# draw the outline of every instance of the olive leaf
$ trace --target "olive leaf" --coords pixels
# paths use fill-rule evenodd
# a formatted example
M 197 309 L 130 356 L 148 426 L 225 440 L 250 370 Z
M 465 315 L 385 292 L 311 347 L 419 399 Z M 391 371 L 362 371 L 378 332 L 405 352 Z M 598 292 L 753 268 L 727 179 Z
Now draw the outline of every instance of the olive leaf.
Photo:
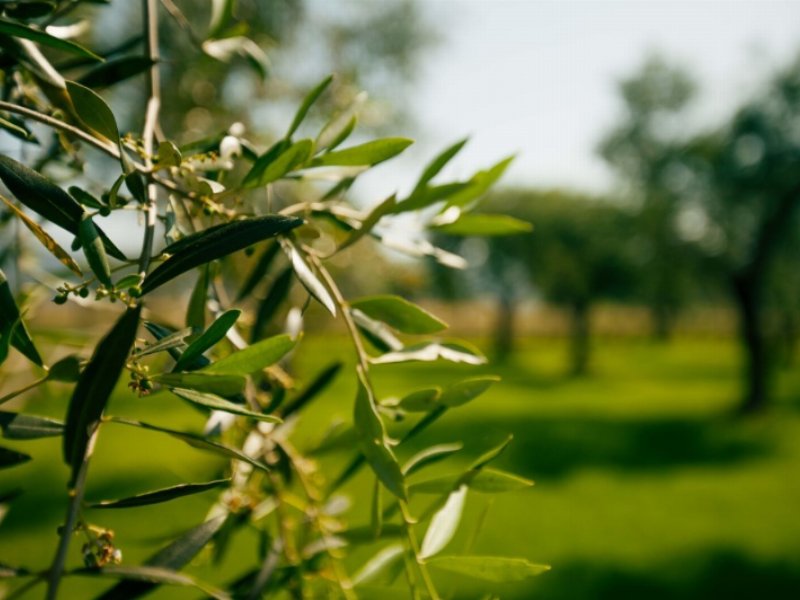
M 102 58 L 86 48 L 76 43 L 53 36 L 39 29 L 37 29 L 4 18 L 0 18 L 0 33 L 9 36 L 27 39 L 55 49 L 59 50 L 97 61 L 102 61 Z
M 20 440 L 35 439 L 61 435 L 63 432 L 64 424 L 59 421 L 40 416 L 28 415 L 17 413 L 0 411 L 0 429 L 2 429 L 2 436 L 8 439 L 16 439 Z
M 166 502 L 178 498 L 204 492 L 208 490 L 224 486 L 231 481 L 228 479 L 218 479 L 212 481 L 200 483 L 186 483 L 138 494 L 127 498 L 89 503 L 88 508 L 113 509 L 143 506 Z
M 211 326 L 192 342 L 183 352 L 173 368 L 174 372 L 184 370 L 206 351 L 212 347 L 225 337 L 226 333 L 235 323 L 241 314 L 241 310 L 234 309 L 225 312 L 217 318 Z
M 277 180 L 304 164 L 310 157 L 313 151 L 313 140 L 305 139 L 290 145 L 281 151 L 277 156 L 273 156 L 269 151 L 263 156 L 258 159 L 246 176 L 242 184 L 246 188 L 260 187 Z
M 390 159 L 404 151 L 407 147 L 413 144 L 413 140 L 405 138 L 384 138 L 378 140 L 374 140 L 363 144 L 346 148 L 341 150 L 329 151 L 311 160 L 311 167 L 328 166 L 373 166 Z
M 249 410 L 242 405 L 231 402 L 213 394 L 201 392 L 195 390 L 176 388 L 172 388 L 171 392 L 183 399 L 191 403 L 213 410 L 226 412 L 237 415 L 249 417 L 261 421 L 275 423 L 280 423 L 281 419 L 275 416 Z
M 406 499 L 406 488 L 403 474 L 395 457 L 387 443 L 385 427 L 376 408 L 374 400 L 368 387 L 363 380 L 364 375 L 359 371 L 358 386 L 354 408 L 354 423 L 362 451 L 364 456 L 381 482 L 396 496 L 402 499 Z
M 84 213 L 83 207 L 67 193 L 34 170 L 4 155 L 0 155 L 0 178 L 12 193 L 20 202 L 52 223 L 77 236 Z M 102 239 L 104 246 L 110 255 L 121 260 L 126 260 L 125 256 L 111 241 L 102 230 L 98 229 L 98 233 Z
M 304 99 L 299 107 L 289 128 L 284 139 L 290 139 L 305 118 L 310 108 L 324 92 L 333 80 L 333 76 L 329 76 L 311 90 Z
M 287 232 L 303 223 L 303 219 L 273 215 L 268 215 L 221 224 L 183 238 L 165 249 L 165 253 L 170 255 L 161 265 L 145 277 L 141 287 L 143 294 L 149 293 L 179 275 L 191 269 L 245 248 L 255 243 Z
M 40 226 L 14 204 L 0 194 L 0 199 L 22 222 L 52 255 L 73 272 L 80 277 L 84 276 L 78 265 L 70 255 Z
M 383 322 L 401 332 L 411 334 L 429 334 L 439 332 L 448 326 L 429 312 L 399 296 L 385 295 L 361 298 L 350 302 L 351 307 L 359 310 L 371 318 Z
M 126 310 L 109 332 L 98 344 L 93 355 L 80 377 L 70 400 L 64 427 L 63 448 L 64 459 L 72 469 L 72 481 L 74 481 L 87 450 L 88 443 L 101 417 L 107 402 L 125 365 L 137 331 L 142 307 L 138 304 L 135 308 Z
M 111 272 L 106 253 L 98 231 L 92 220 L 88 215 L 84 215 L 79 226 L 79 238 L 87 261 L 92 271 L 100 282 L 109 288 L 114 286 L 111 279 Z
M 93 131 L 116 144 L 120 142 L 119 130 L 113 113 L 105 101 L 95 92 L 84 85 L 71 81 L 66 81 L 66 88 L 77 114 L 81 121 Z
M 36 348 L 22 319 L 4 272 L 0 268 L 0 338 L 3 344 L 10 344 L 36 365 L 43 366 L 43 361 Z
M 203 368 L 199 373 L 208 374 L 235 375 L 248 375 L 261 370 L 277 362 L 287 354 L 295 345 L 296 341 L 286 334 L 282 334 L 261 341 L 246 347 L 231 354 Z

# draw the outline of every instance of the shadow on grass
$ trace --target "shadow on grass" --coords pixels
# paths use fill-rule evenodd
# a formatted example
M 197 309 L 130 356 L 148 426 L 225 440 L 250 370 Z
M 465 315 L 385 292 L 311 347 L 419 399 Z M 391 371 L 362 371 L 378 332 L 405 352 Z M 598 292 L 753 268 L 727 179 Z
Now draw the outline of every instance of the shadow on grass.
M 438 427 L 439 439 L 471 441 L 471 446 L 488 445 L 503 439 L 509 431 L 516 437 L 500 461 L 507 467 L 538 480 L 559 478 L 581 469 L 596 468 L 620 471 L 661 471 L 695 465 L 734 466 L 744 461 L 767 456 L 774 451 L 773 443 L 765 436 L 749 436 L 730 422 L 661 418 L 612 420 L 608 419 L 522 416 L 513 420 L 501 417 L 494 419 L 484 416 L 478 419 L 443 420 Z
M 611 599 L 690 600 L 724 599 L 729 600 L 750 600 L 760 598 L 774 600 L 786 600 L 800 598 L 800 562 L 772 562 L 760 561 L 728 548 L 673 559 L 644 570 L 626 569 L 616 565 L 574 563 L 555 567 L 552 571 L 532 580 L 526 587 L 501 596 L 505 598 L 541 598 L 549 600 Z M 457 598 L 472 597 L 466 594 Z

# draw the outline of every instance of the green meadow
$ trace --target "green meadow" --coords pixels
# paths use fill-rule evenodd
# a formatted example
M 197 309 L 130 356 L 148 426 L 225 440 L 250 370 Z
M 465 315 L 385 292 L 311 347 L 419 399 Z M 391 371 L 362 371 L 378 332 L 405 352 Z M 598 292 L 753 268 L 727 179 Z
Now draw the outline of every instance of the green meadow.
M 536 481 L 531 489 L 497 496 L 468 495 L 464 526 L 447 551 L 494 555 L 522 555 L 533 561 L 552 565 L 552 571 L 518 585 L 493 590 L 479 584 L 455 589 L 442 582 L 449 598 L 473 598 L 492 591 L 504 598 L 800 598 L 800 369 L 782 369 L 776 378 L 775 402 L 769 414 L 746 420 L 732 418 L 739 383 L 738 348 L 731 340 L 681 338 L 667 344 L 631 339 L 596 339 L 591 374 L 578 380 L 564 377 L 564 341 L 555 337 L 524 340 L 509 363 L 477 369 L 502 376 L 502 381 L 474 402 L 451 411 L 410 447 L 397 449 L 402 459 L 430 442 L 466 441 L 465 448 L 450 462 L 432 468 L 440 472 L 455 470 L 512 432 L 515 439 L 495 465 Z M 103 425 L 96 459 L 89 470 L 88 501 L 126 496 L 163 485 L 214 479 L 225 463 L 171 438 L 114 424 Z M 66 467 L 60 462 L 59 438 L 3 444 L 31 453 L 33 461 L 3 472 L 1 491 L 30 486 L 27 502 L 13 504 L 0 527 L 0 562 L 44 569 L 51 561 L 65 504 Z M 85 520 L 114 530 L 126 564 L 144 560 L 156 541 L 164 541 L 201 521 L 213 491 L 159 505 L 122 510 L 85 510 Z M 121 384 L 107 412 L 194 431 L 201 430 L 205 418 L 168 393 L 136 398 Z M 384 397 L 474 374 L 476 369 L 442 363 L 375 368 L 377 391 Z M 333 414 L 348 420 L 355 386 L 348 371 L 316 401 L 326 409 L 313 411 L 318 422 L 300 419 L 292 435 L 297 447 L 308 448 L 322 439 Z M 339 339 L 310 340 L 293 374 L 305 380 L 336 357 Z M 52 384 L 27 398 L 27 412 L 62 417 L 68 398 L 68 388 Z M 234 540 L 226 559 L 237 573 L 254 567 L 258 537 L 246 528 Z M 342 490 L 354 503 L 368 507 L 373 482 L 363 471 Z M 109 585 L 69 576 L 64 584 L 65 598 L 85 598 Z M 321 471 L 330 478 L 335 477 L 353 450 L 345 448 L 319 456 Z M 208 581 L 220 583 L 207 552 L 190 569 Z M 196 590 L 161 589 L 153 598 L 197 598 Z M 377 548 L 364 547 L 353 550 L 351 568 L 354 572 Z M 433 497 L 414 498 L 412 508 L 421 512 Z M 80 541 L 75 537 L 72 564 L 79 562 Z M 41 597 L 42 587 L 32 589 L 30 597 Z

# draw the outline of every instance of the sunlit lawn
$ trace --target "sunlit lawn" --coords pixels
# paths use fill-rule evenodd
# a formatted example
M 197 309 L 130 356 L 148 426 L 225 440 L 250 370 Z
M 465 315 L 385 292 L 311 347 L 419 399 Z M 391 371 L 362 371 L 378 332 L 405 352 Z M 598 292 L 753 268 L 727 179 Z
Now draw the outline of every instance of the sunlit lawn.
M 679 340 L 665 346 L 645 341 L 597 340 L 591 376 L 575 380 L 562 378 L 564 349 L 560 340 L 530 339 L 509 364 L 484 371 L 500 373 L 504 380 L 478 401 L 452 412 L 416 443 L 464 440 L 466 445 L 453 469 L 514 432 L 515 440 L 497 465 L 537 480 L 532 490 L 494 497 L 470 495 L 462 531 L 447 551 L 459 552 L 489 501 L 488 515 L 473 552 L 485 554 L 522 554 L 533 561 L 551 563 L 554 570 L 522 586 L 502 591 L 502 597 L 581 598 L 800 598 L 800 592 L 800 369 L 782 372 L 776 392 L 779 400 L 771 414 L 744 422 L 730 418 L 737 395 L 737 347 L 725 340 Z M 164 484 L 212 479 L 221 463 L 178 441 L 116 425 L 104 427 L 89 477 L 89 500 L 127 495 Z M 34 455 L 33 462 L 3 472 L 0 492 L 18 486 L 32 490 L 18 499 L 0 529 L 0 562 L 43 568 L 50 562 L 56 539 L 55 530 L 63 515 L 66 468 L 59 461 L 60 439 L 11 444 Z M 127 563 L 144 559 L 160 541 L 201 521 L 214 491 L 157 506 L 118 511 L 86 511 L 88 520 L 114 528 Z M 200 429 L 204 418 L 167 394 L 138 399 L 120 391 L 109 411 L 175 427 Z M 464 376 L 473 371 L 441 364 L 376 369 L 378 392 L 388 395 Z M 321 438 L 332 418 L 349 416 L 355 383 L 345 374 L 320 401 L 314 418 L 301 423 L 294 437 L 301 448 Z M 333 358 L 335 345 L 330 338 L 301 353 L 296 375 L 307 378 Z M 243 573 L 254 566 L 255 537 L 246 531 L 227 560 L 235 573 Z M 51 387 L 47 397 L 30 398 L 28 411 L 62 417 L 66 399 L 62 388 Z M 366 508 L 372 481 L 362 473 L 347 489 Z M 95 582 L 81 581 L 64 586 L 70 598 L 90 597 Z M 207 561 L 199 561 L 192 568 L 207 580 L 222 581 Z M 322 459 L 325 472 L 335 476 L 345 454 Z M 197 592 L 161 591 L 164 598 L 197 597 Z M 481 588 L 476 583 L 454 597 L 478 597 Z M 372 550 L 356 551 L 355 563 Z

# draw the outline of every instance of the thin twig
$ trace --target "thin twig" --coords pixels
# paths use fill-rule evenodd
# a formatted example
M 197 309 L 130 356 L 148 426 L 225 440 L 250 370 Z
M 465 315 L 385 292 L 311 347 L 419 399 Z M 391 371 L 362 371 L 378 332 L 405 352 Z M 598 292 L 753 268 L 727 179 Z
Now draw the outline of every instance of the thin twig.
M 148 172 L 152 172 L 153 165 L 152 160 L 154 152 L 154 141 L 161 101 L 160 92 L 160 80 L 159 65 L 157 0 L 142 0 L 147 56 L 152 62 L 148 76 L 148 98 L 143 135 L 144 165 Z M 157 189 L 155 184 L 152 180 L 147 183 L 147 203 L 145 209 L 146 218 L 142 249 L 139 261 L 139 273 L 141 280 L 146 276 L 152 253 L 157 213 Z
M 63 573 L 71 539 L 78 520 L 81 505 L 84 495 L 90 457 L 97 437 L 98 429 L 95 429 L 88 443 L 75 481 L 68 494 L 70 499 L 67 511 L 66 521 L 61 530 L 59 544 L 48 574 L 48 587 L 45 600 L 56 600 L 58 589 Z
M 363 372 L 363 382 L 368 386 L 370 393 L 374 395 L 368 374 L 369 364 L 368 357 L 355 323 L 350 313 L 348 304 L 341 293 L 333 278 L 316 255 L 306 252 L 308 260 L 313 264 L 328 287 L 345 323 L 353 343 L 358 359 L 359 367 Z M 420 558 L 419 546 L 413 528 L 414 519 L 410 513 L 407 502 L 399 498 L 405 532 L 410 549 L 427 592 L 432 600 L 439 600 L 439 597 L 424 561 Z
M 5 101 L 0 101 L 0 110 L 24 116 L 53 128 L 59 130 L 69 133 L 111 156 L 117 159 L 120 159 L 120 152 L 116 145 L 104 141 L 74 126 L 42 112 Z

